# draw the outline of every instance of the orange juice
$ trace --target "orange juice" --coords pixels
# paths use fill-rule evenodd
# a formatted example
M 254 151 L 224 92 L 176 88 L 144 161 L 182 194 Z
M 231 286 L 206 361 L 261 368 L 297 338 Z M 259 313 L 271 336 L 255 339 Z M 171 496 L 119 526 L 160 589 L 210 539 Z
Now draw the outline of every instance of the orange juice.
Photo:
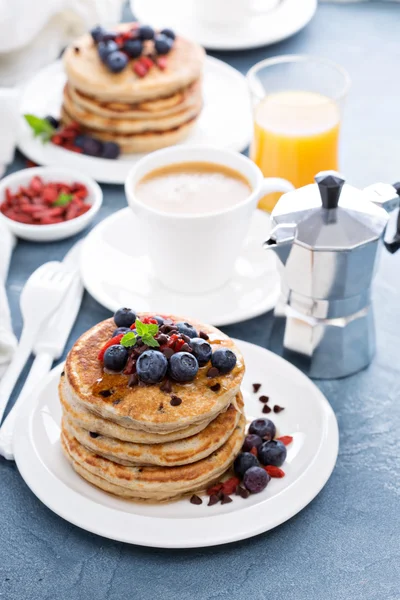
M 267 95 L 255 108 L 254 136 L 250 152 L 250 156 L 266 177 L 281 177 L 287 179 L 297 188 L 313 182 L 315 174 L 322 170 L 338 169 L 338 142 L 340 117 L 339 108 L 333 100 L 318 93 L 301 91 L 286 91 Z M 259 203 L 259 207 L 269 212 L 273 209 L 281 194 L 276 193 L 265 196 Z

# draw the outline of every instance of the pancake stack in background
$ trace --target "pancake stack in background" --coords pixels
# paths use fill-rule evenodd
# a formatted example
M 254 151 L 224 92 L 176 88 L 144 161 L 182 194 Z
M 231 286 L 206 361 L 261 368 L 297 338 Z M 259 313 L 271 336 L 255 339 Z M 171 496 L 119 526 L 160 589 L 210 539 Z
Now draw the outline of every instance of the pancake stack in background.
M 64 124 L 78 122 L 84 132 L 98 139 L 117 143 L 124 153 L 148 152 L 180 142 L 190 133 L 201 111 L 202 105 L 201 81 L 205 51 L 195 43 L 175 35 L 167 54 L 157 55 L 155 43 L 158 34 L 152 39 L 140 40 L 140 29 L 147 38 L 148 27 L 140 28 L 136 23 L 120 25 L 115 30 L 119 47 L 126 58 L 124 44 L 135 43 L 141 44 L 142 54 L 134 58 L 129 57 L 126 66 L 119 72 L 113 72 L 101 58 L 99 52 L 107 53 L 106 44 L 116 44 L 112 32 L 105 32 L 105 42 L 88 33 L 77 40 L 66 51 L 63 58 L 67 79 L 64 94 L 61 118 Z M 162 41 L 167 38 L 159 33 L 163 52 Z M 118 59 L 115 64 L 118 69 Z
M 236 355 L 236 364 L 230 372 L 224 374 L 211 371 L 211 363 L 202 366 L 193 380 L 187 383 L 179 383 L 167 375 L 157 384 L 144 384 L 133 375 L 105 372 L 98 351 L 112 338 L 116 325 L 111 318 L 99 324 L 84 334 L 71 349 L 60 382 L 59 391 L 63 412 L 61 441 L 65 455 L 77 473 L 97 487 L 121 497 L 158 502 L 174 499 L 206 489 L 227 471 L 240 451 L 245 436 L 245 419 L 240 388 L 244 373 L 243 358 L 231 339 L 213 327 L 191 322 L 202 336 L 207 337 L 214 352 L 219 349 L 231 349 Z M 179 319 L 172 317 L 158 334 L 173 340 L 174 328 Z M 128 358 L 127 369 L 131 366 Z

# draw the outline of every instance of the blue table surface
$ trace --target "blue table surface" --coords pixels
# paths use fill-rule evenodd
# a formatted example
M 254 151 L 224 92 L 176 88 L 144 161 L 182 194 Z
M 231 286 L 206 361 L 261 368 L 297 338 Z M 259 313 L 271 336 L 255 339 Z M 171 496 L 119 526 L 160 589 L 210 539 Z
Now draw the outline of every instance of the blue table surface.
M 161 597 L 165 600 L 229 600 L 234 599 L 263 600 L 268 597 L 286 600 L 400 600 L 399 542 L 400 458 L 400 365 L 398 347 L 400 336 L 400 254 L 391 256 L 383 252 L 374 290 L 378 344 L 376 357 L 368 370 L 343 380 L 317 383 L 335 409 L 340 429 L 340 453 L 333 475 L 318 497 L 298 515 L 274 530 L 247 541 L 215 548 L 185 551 L 154 550 L 113 542 L 85 532 L 57 517 L 32 494 L 20 476 L 14 463 L 0 459 L 0 597 L 9 600 L 118 600 L 125 598 L 144 600 Z M 342 170 L 355 185 L 366 185 L 376 180 L 393 181 L 400 179 L 400 121 L 399 114 L 400 6 L 390 3 L 337 5 L 322 4 L 308 27 L 290 39 L 270 47 L 243 52 L 213 53 L 243 72 L 262 58 L 279 54 L 310 53 L 333 59 L 345 66 L 351 74 L 353 85 L 347 102 L 342 135 Z M 21 320 L 18 304 L 21 289 L 30 273 L 46 260 L 61 259 L 76 239 L 41 246 L 19 241 L 13 257 L 7 286 L 15 329 L 20 334 Z M 266 347 L 272 321 L 270 313 L 246 322 L 223 328 L 227 333 Z M 110 314 L 86 293 L 81 311 L 68 343 L 67 350 L 82 332 Z M 102 219 L 126 205 L 122 187 L 103 185 L 105 200 L 98 219 Z M 22 169 L 25 160 L 18 155 L 10 170 Z

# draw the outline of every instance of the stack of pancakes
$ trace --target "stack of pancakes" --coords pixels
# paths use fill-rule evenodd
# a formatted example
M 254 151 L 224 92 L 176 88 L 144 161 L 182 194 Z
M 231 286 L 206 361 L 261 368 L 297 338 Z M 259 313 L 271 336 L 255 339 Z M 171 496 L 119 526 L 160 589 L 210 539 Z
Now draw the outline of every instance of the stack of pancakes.
M 231 373 L 213 378 L 207 377 L 208 367 L 200 368 L 193 382 L 182 384 L 171 382 L 171 389 L 163 392 L 159 384 L 128 387 L 128 377 L 123 374 L 105 374 L 97 356 L 100 348 L 110 338 L 115 327 L 114 320 L 110 319 L 99 324 L 84 334 L 76 343 L 68 355 L 65 370 L 61 377 L 59 391 L 63 412 L 61 441 L 64 453 L 78 474 L 97 487 L 121 497 L 158 502 L 176 498 L 205 489 L 220 478 L 230 466 L 241 449 L 245 432 L 245 420 L 240 386 L 244 373 L 243 358 L 231 339 L 215 328 L 195 323 L 199 330 L 206 332 L 213 348 L 229 347 L 237 356 L 237 364 Z M 176 397 L 182 401 L 177 405 Z
M 120 73 L 111 73 L 99 58 L 96 46 L 89 33 L 76 40 L 64 53 L 64 64 L 68 80 L 65 86 L 61 118 L 65 124 L 75 121 L 79 123 L 83 131 L 100 140 L 117 142 L 124 153 L 148 152 L 177 143 L 185 138 L 193 127 L 202 107 L 201 77 L 204 59 L 204 51 L 200 46 L 178 36 L 171 51 L 166 58 L 166 69 L 160 70 L 155 64 L 142 79 L 132 69 L 133 61 Z M 126 24 L 117 28 L 122 31 L 132 28 L 132 24 Z

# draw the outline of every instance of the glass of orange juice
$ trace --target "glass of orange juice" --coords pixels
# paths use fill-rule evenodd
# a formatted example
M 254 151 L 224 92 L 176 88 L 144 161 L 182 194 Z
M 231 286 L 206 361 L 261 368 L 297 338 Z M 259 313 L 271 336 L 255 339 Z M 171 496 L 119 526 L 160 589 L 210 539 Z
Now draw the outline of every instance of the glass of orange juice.
M 281 177 L 290 181 L 296 188 L 313 182 L 315 174 L 323 170 L 338 170 L 338 145 L 341 114 L 343 103 L 350 85 L 350 78 L 345 70 L 331 61 L 304 55 L 284 55 L 262 61 L 251 68 L 247 75 L 252 100 L 254 115 L 254 133 L 250 151 L 250 156 L 266 177 Z M 271 212 L 281 194 L 275 193 L 264 197 L 258 207 Z

